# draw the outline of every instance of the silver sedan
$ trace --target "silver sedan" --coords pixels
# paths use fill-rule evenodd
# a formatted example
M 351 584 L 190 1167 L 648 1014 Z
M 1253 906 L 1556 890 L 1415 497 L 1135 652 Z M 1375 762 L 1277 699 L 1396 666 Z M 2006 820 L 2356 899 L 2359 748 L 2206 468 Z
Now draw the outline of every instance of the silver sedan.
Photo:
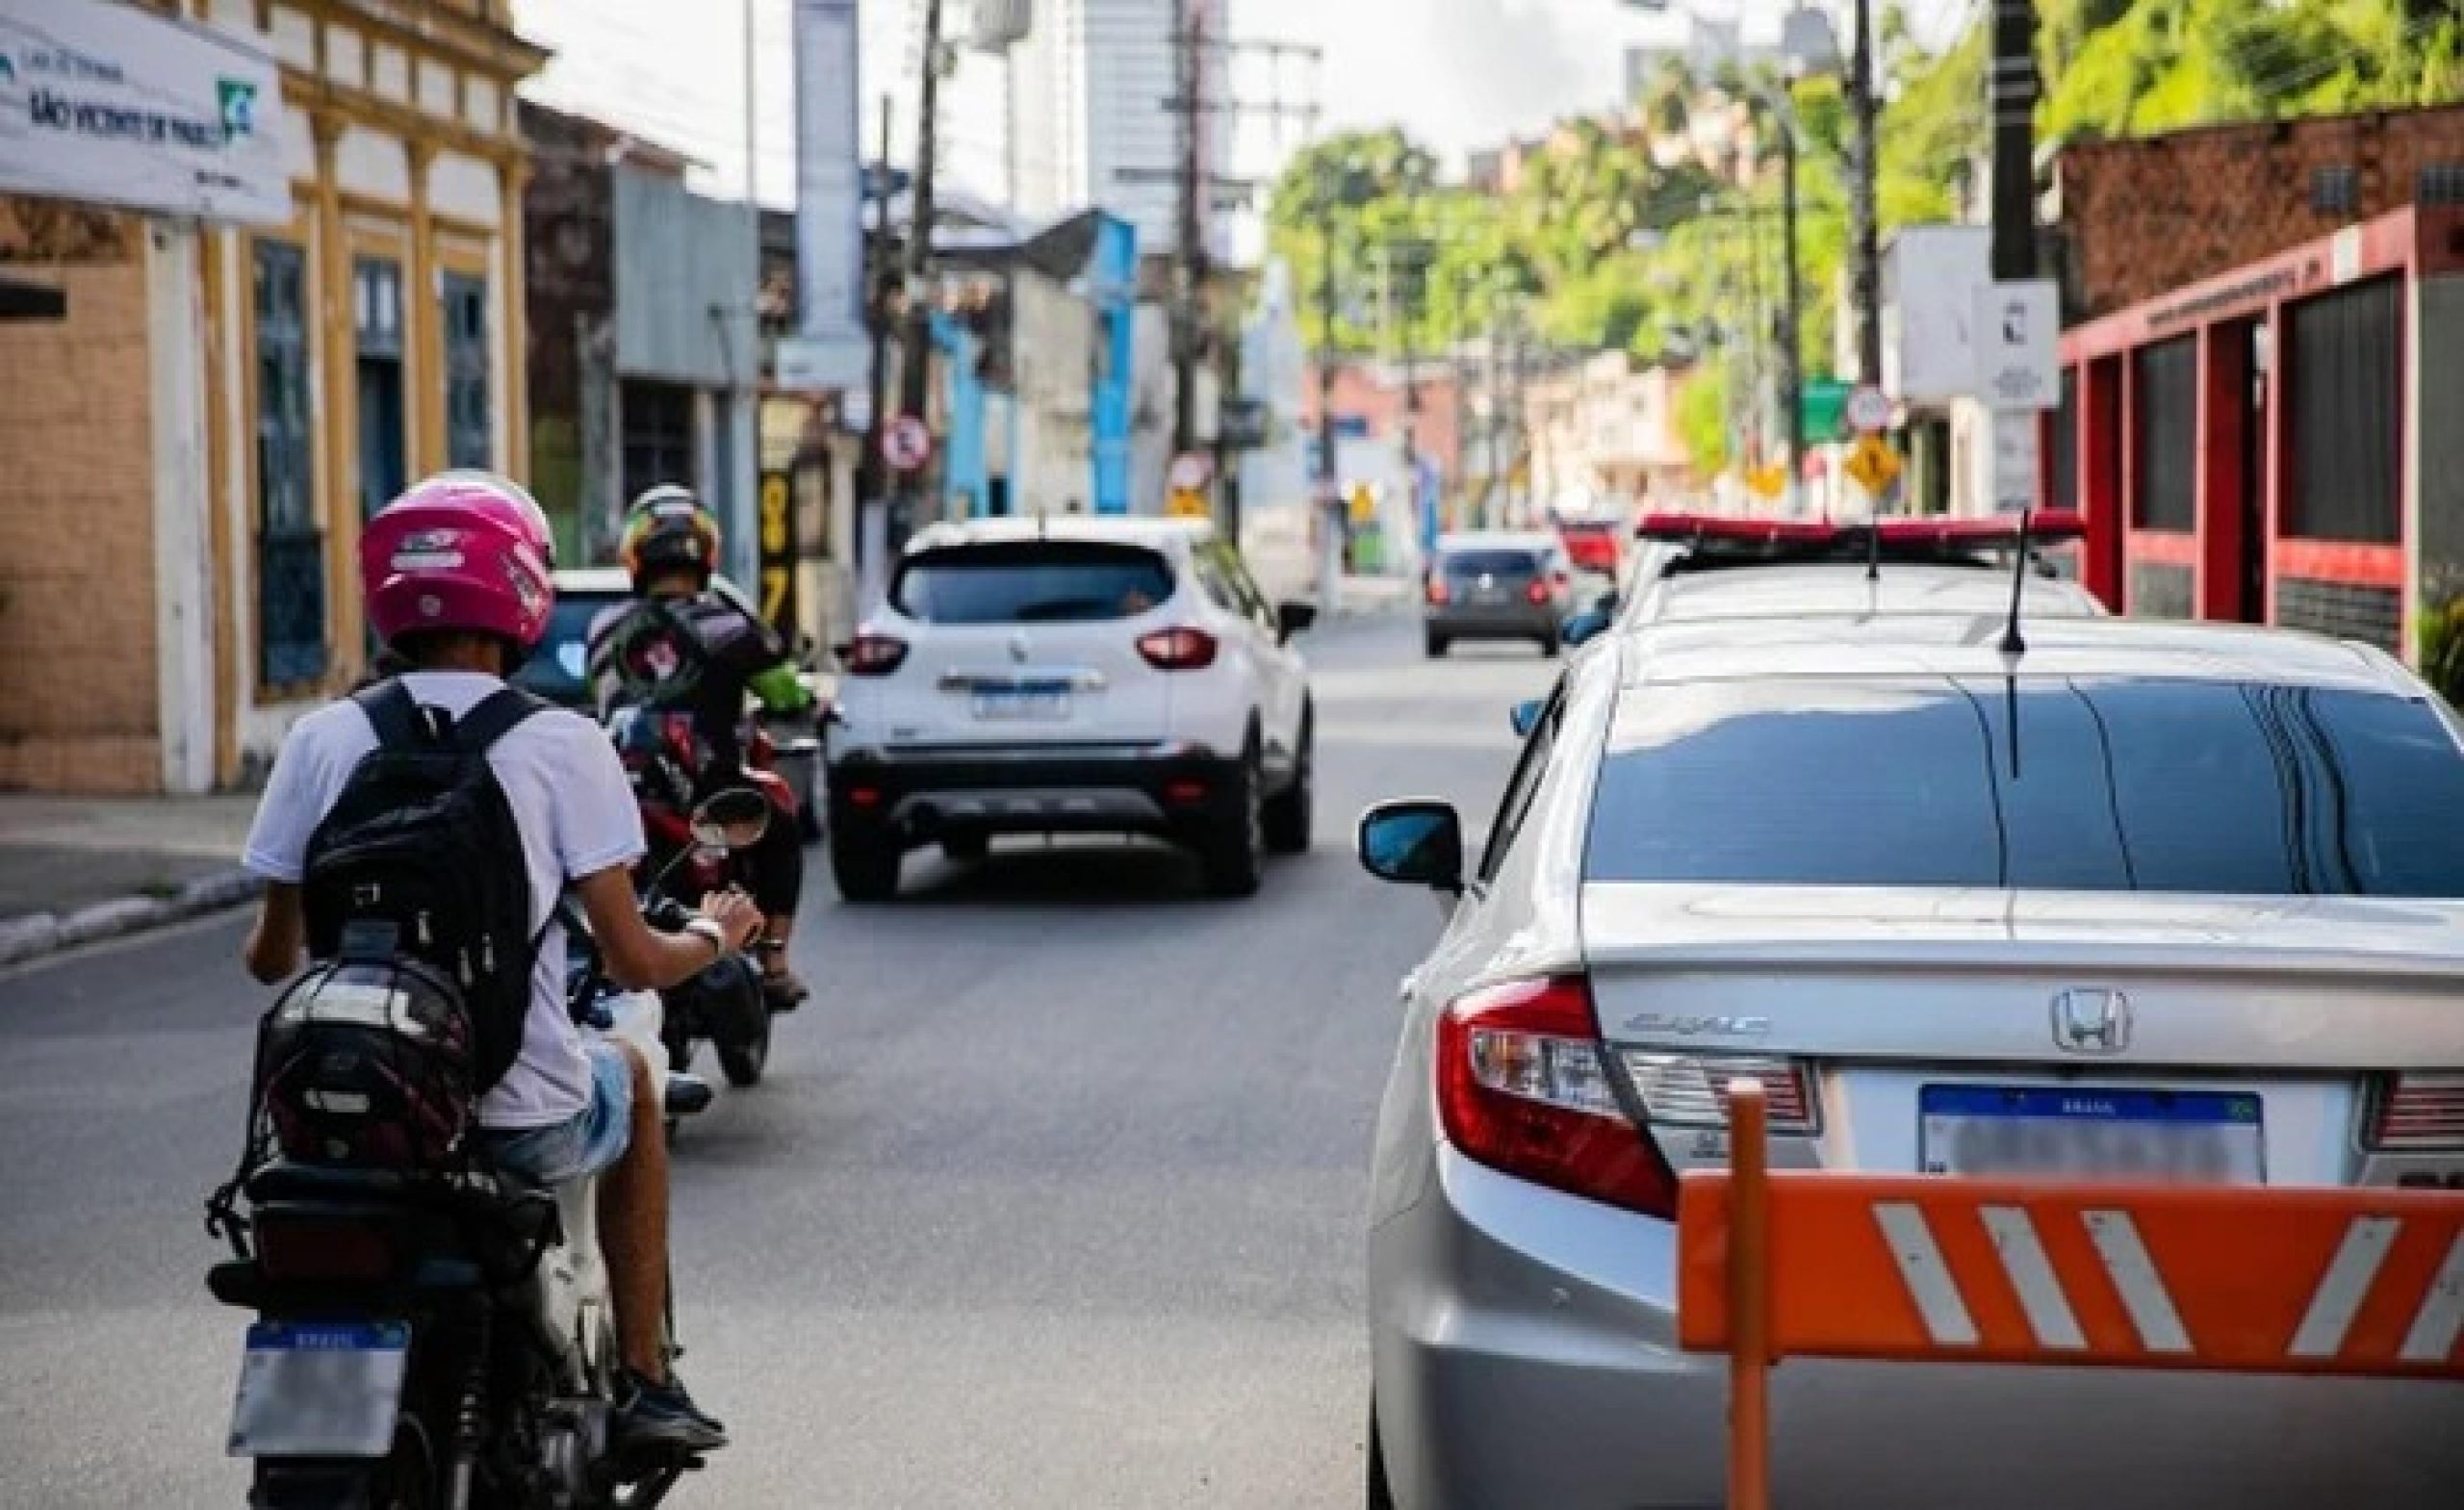
M 1724 1161 L 1727 1083 L 1750 1074 L 1772 1088 L 1775 1164 L 1873 1171 L 2464 1188 L 2464 747 L 2450 714 L 2405 669 L 2376 651 L 2263 630 L 2075 618 L 2028 624 L 2023 655 L 2000 653 L 2000 615 L 1678 625 L 1616 633 L 1578 660 L 1538 719 L 1476 861 L 1450 808 L 1401 801 L 1363 818 L 1361 858 L 1381 879 L 1437 888 L 1450 910 L 1441 940 L 1403 985 L 1403 1031 L 1374 1138 L 1369 1271 L 1373 1384 L 1369 1503 L 1416 1510 L 1609 1510 L 1721 1502 L 1725 1394 L 1720 1360 L 1683 1352 L 1676 1339 L 1673 1205 L 1680 1173 Z M 1778 1501 L 1793 1507 L 2464 1504 L 2464 1397 L 2457 1385 L 1796 1361 L 1774 1376 Z M 2454 1307 L 2419 1318 L 2457 1346 Z

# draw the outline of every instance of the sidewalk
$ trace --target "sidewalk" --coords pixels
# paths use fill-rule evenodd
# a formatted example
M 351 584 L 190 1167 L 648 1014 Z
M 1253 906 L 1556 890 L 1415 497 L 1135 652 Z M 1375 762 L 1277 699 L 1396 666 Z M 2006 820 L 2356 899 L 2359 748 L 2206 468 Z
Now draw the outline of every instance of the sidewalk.
M 156 926 L 239 903 L 253 895 L 255 886 L 239 868 L 239 857 L 256 800 L 253 796 L 193 798 L 73 798 L 0 794 L 0 966 L 67 947 Z

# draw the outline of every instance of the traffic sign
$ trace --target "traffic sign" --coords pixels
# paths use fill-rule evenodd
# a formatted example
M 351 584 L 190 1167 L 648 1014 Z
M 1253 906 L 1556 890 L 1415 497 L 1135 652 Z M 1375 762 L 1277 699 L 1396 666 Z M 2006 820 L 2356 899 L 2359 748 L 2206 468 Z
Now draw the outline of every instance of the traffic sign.
M 2044 410 L 2059 406 L 2059 302 L 2056 285 L 2048 280 L 1993 283 L 1978 290 L 1972 332 L 1978 363 L 1977 395 L 1987 407 L 1999 410 Z
M 2036 507 L 2040 458 L 2037 417 L 2030 413 L 1997 413 L 1991 417 L 1993 447 L 1992 487 L 1995 512 L 2019 513 Z
M 1175 488 L 1171 493 L 1167 505 L 1168 516 L 1176 518 L 1202 519 L 1211 517 L 1211 511 L 1204 493 L 1192 489 Z
M 1192 450 L 1177 454 L 1170 464 L 1168 473 L 1168 485 L 1174 490 L 1193 491 L 1203 490 L 1212 478 L 1212 459 L 1206 452 Z
M 884 457 L 894 470 L 911 472 L 921 469 L 931 457 L 933 438 L 923 421 L 912 415 L 900 415 L 884 429 L 882 444 Z
M 1889 428 L 1892 410 L 1891 401 L 1880 387 L 1868 384 L 1856 387 L 1847 399 L 1846 414 L 1851 428 L 1861 435 L 1874 434 Z
M 1785 492 L 1788 472 L 1784 464 L 1774 463 L 1748 468 L 1745 474 L 1746 485 L 1750 491 L 1766 499 L 1778 499 Z
M 1881 498 L 1897 479 L 1902 470 L 1902 461 L 1885 441 L 1874 435 L 1867 435 L 1857 444 L 1845 467 L 1846 473 L 1871 497 Z

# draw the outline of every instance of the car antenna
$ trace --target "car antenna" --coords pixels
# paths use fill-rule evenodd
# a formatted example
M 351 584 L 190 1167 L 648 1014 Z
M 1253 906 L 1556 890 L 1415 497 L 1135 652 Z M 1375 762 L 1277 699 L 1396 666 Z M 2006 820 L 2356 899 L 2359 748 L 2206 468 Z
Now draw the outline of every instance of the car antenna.
M 1867 538 L 1867 568 L 1866 580 L 1870 583 L 1878 583 L 1881 559 L 1880 533 L 1883 500 L 1878 495 L 1875 499 L 1865 527 Z
M 2032 500 L 2023 506 L 2020 513 L 2013 575 L 2011 601 L 2005 631 L 1999 646 L 2002 654 L 2023 655 L 2027 648 L 2021 629 L 2022 604 L 2030 553 L 2030 532 L 2033 511 Z

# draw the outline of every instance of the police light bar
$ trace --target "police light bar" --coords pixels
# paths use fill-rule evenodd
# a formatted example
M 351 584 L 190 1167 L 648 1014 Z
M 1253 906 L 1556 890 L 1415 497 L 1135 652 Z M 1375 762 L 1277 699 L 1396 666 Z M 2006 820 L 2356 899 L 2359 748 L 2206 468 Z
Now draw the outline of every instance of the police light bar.
M 2085 519 L 2074 510 L 2044 510 L 2022 519 L 2018 515 L 1957 518 L 1922 516 L 1888 517 L 1866 524 L 1759 519 L 1664 512 L 1644 515 L 1637 525 L 1637 538 L 1666 542 L 1760 546 L 1773 549 L 1824 547 L 1864 541 L 1870 531 L 1886 547 L 1938 550 L 2009 549 L 2018 546 L 2023 533 L 2031 546 L 2079 540 L 2085 533 Z

